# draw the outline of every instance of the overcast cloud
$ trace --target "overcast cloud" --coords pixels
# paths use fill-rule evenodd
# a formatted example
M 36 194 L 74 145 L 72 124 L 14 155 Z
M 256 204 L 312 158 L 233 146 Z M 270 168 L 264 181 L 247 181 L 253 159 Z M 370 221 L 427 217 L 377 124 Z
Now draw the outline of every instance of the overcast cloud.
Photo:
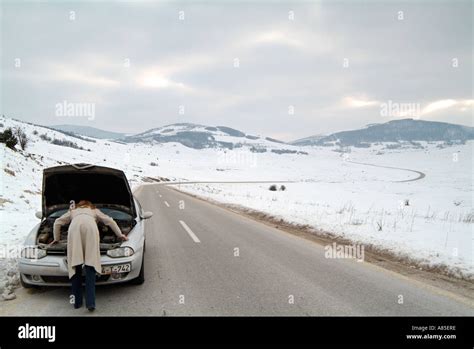
M 214 1 L 185 3 L 167 2 L 116 3 L 108 2 L 45 2 L 25 3 L 2 1 L 1 37 L 2 61 L 2 83 L 1 114 L 40 124 L 81 124 L 121 132 L 133 133 L 175 122 L 190 122 L 211 125 L 225 125 L 250 133 L 290 140 L 316 134 L 327 133 L 410 116 L 396 111 L 387 116 L 380 112 L 382 103 L 409 103 L 418 106 L 417 118 L 473 125 L 472 66 L 472 2 L 462 2 L 266 2 L 221 3 Z M 95 117 L 91 120 L 83 116 L 57 116 L 55 106 L 64 101 L 75 103 L 95 103 Z M 184 114 L 179 114 L 180 106 L 184 106 Z

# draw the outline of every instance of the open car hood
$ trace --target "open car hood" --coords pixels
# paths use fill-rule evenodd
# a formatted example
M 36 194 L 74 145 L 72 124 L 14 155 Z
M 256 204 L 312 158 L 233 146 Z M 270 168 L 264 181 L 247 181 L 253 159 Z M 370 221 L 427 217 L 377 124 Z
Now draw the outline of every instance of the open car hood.
M 81 200 L 90 200 L 94 205 L 105 206 L 114 206 L 136 217 L 135 204 L 134 206 L 133 195 L 126 177 L 123 171 L 111 168 L 85 164 L 74 164 L 72 165 L 58 166 L 45 169 L 43 173 L 42 216 L 46 217 L 57 210 L 66 208 L 70 206 L 70 201 L 73 200 L 77 203 Z

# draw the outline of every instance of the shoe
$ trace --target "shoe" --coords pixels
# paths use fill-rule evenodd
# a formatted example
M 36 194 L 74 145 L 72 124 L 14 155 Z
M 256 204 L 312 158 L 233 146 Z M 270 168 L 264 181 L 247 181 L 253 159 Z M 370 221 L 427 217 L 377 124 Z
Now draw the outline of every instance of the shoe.
M 87 309 L 91 312 L 93 312 L 95 309 L 95 307 L 88 307 Z
M 82 304 L 78 305 L 74 304 L 74 309 L 77 309 L 82 308 Z

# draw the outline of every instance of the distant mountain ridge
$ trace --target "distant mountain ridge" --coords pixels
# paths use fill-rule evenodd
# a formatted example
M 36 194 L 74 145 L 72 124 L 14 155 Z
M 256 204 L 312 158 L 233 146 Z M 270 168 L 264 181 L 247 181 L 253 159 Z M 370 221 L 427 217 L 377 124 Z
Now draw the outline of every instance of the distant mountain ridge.
M 364 128 L 333 133 L 329 135 L 316 135 L 300 139 L 287 143 L 272 138 L 249 134 L 227 126 L 212 126 L 190 123 L 176 123 L 150 129 L 140 133 L 129 135 L 122 133 L 107 131 L 88 126 L 66 125 L 58 125 L 50 127 L 58 130 L 95 138 L 110 139 L 127 143 L 137 142 L 152 143 L 160 143 L 177 142 L 194 149 L 215 148 L 221 148 L 232 149 L 246 146 L 257 152 L 262 152 L 269 148 L 276 148 L 280 146 L 329 146 L 335 144 L 349 146 L 369 146 L 373 143 L 386 142 L 443 141 L 447 142 L 456 141 L 464 141 L 474 139 L 474 128 L 460 125 L 442 122 L 408 119 L 401 119 L 378 124 L 369 124 Z
M 104 130 L 88 126 L 72 125 L 65 124 L 63 125 L 59 125 L 49 126 L 52 128 L 60 131 L 71 132 L 77 134 L 94 138 L 103 139 L 119 139 L 125 137 L 126 135 L 125 133 L 121 133 L 109 131 Z
M 306 146 L 317 145 L 320 140 L 326 136 L 324 135 L 316 135 L 307 137 L 299 139 L 298 139 L 289 143 L 290 144 L 297 146 Z
M 144 132 L 122 138 L 121 140 L 125 142 L 155 142 L 160 143 L 177 142 L 194 149 L 215 148 L 223 148 L 232 149 L 244 146 L 254 147 L 256 149 L 263 149 L 268 145 L 273 143 L 278 144 L 284 144 L 286 143 L 270 138 L 263 138 L 259 136 L 251 135 L 229 127 L 223 126 L 211 126 L 189 123 L 177 123 L 148 130 Z
M 380 124 L 370 124 L 365 128 L 347 131 L 338 132 L 319 138 L 315 138 L 309 137 L 292 142 L 291 144 L 298 145 L 330 145 L 335 143 L 348 146 L 353 145 L 369 144 L 380 142 L 394 142 L 405 141 L 409 142 L 418 141 L 464 141 L 474 139 L 474 128 L 466 126 L 442 122 L 408 119 L 394 120 Z
M 190 148 L 198 149 L 213 148 L 232 149 L 246 147 L 252 151 L 260 153 L 268 150 L 276 153 L 299 152 L 293 149 L 287 149 L 288 144 L 279 140 L 268 137 L 262 137 L 258 135 L 252 135 L 227 126 L 212 126 L 190 123 L 176 123 L 150 129 L 136 134 L 127 134 L 107 131 L 89 126 L 69 125 L 62 125 L 48 126 L 52 129 L 72 135 L 80 135 L 94 138 L 115 140 L 116 142 L 131 143 L 137 142 L 144 143 L 167 143 L 172 142 L 179 143 Z

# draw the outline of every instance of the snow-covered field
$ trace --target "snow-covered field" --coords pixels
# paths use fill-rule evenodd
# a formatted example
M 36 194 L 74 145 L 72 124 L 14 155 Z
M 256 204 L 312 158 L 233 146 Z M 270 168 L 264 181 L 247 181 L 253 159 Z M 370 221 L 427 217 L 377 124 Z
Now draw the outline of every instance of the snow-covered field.
M 279 149 L 288 148 L 305 151 L 308 155 L 298 154 L 252 153 L 247 148 L 231 150 L 207 149 L 195 150 L 176 143 L 156 144 L 131 143 L 123 144 L 107 140 L 81 140 L 53 130 L 0 117 L 1 131 L 8 127 L 21 126 L 32 140 L 25 151 L 13 151 L 0 144 L 1 173 L 0 178 L 0 249 L 1 257 L 15 257 L 8 251 L 17 250 L 28 233 L 39 221 L 34 215 L 41 207 L 42 168 L 60 164 L 84 162 L 123 169 L 133 187 L 141 183 L 145 177 L 165 177 L 173 181 L 287 181 L 285 191 L 268 191 L 269 184 L 181 184 L 180 189 L 222 202 L 241 205 L 280 217 L 290 222 L 305 224 L 366 244 L 371 244 L 418 260 L 429 265 L 444 265 L 460 275 L 473 277 L 473 232 L 474 212 L 472 204 L 473 196 L 472 143 L 439 149 L 436 144 L 422 144 L 425 149 L 386 149 L 385 144 L 367 148 L 352 148 L 351 153 L 340 153 L 333 147 L 295 147 L 278 145 Z M 0 258 L 0 292 L 7 296 L 17 281 L 15 258 Z M 72 141 L 85 150 L 51 144 L 48 138 Z M 365 165 L 367 164 L 416 170 L 427 176 L 415 181 L 419 174 L 404 170 Z
M 269 184 L 197 184 L 181 185 L 181 190 L 222 202 L 240 205 L 269 214 L 287 221 L 310 226 L 364 244 L 369 244 L 417 260 L 421 263 L 431 267 L 443 265 L 448 266 L 454 274 L 472 277 L 474 252 L 473 235 L 474 212 L 472 205 L 473 196 L 472 165 L 472 143 L 440 149 L 434 144 L 424 144 L 425 150 L 412 149 L 384 151 L 381 146 L 368 149 L 354 149 L 348 154 L 339 154 L 331 150 L 321 148 L 311 151 L 308 158 L 294 164 L 294 177 L 289 174 L 286 166 L 278 166 L 273 173 L 267 170 L 268 178 L 294 179 L 300 182 L 284 183 L 285 190 L 269 191 Z M 424 178 L 418 174 L 410 171 L 364 165 L 360 163 L 416 170 L 425 174 Z

